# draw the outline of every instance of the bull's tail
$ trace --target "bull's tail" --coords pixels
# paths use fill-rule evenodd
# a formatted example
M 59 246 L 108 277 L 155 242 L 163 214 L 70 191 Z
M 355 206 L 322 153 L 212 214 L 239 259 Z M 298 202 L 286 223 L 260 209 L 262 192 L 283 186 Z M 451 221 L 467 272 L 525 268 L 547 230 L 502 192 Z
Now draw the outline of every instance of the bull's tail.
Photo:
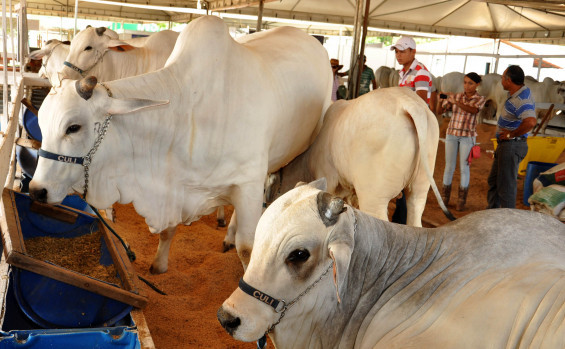
M 456 219 L 444 204 L 430 169 L 427 157 L 427 143 L 428 117 L 423 106 L 419 103 L 413 103 L 409 102 L 404 104 L 404 109 L 411 117 L 414 123 L 418 137 L 418 142 L 420 150 L 420 159 L 437 200 L 439 205 L 446 217 L 452 221 Z

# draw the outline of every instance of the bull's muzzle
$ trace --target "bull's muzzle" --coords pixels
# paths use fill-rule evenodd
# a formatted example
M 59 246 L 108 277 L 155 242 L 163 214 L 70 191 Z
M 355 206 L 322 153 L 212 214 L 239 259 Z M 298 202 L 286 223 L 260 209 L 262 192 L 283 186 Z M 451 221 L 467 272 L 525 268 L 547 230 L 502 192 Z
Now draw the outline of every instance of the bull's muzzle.
M 47 189 L 43 188 L 30 188 L 29 193 L 31 198 L 34 200 L 45 203 L 47 202 L 47 196 L 48 192 Z
M 235 332 L 241 323 L 241 321 L 239 317 L 235 317 L 228 312 L 224 310 L 223 306 L 221 306 L 218 311 L 217 313 L 217 317 L 220 323 L 225 330 L 232 336 L 233 336 Z

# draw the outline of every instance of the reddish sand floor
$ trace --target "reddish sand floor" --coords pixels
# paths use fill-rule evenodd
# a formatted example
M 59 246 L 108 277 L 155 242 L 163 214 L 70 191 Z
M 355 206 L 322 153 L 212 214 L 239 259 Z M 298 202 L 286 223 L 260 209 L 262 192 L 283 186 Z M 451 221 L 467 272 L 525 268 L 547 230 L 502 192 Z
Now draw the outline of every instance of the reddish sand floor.
M 150 302 L 143 311 L 156 347 L 160 349 L 201 348 L 255 348 L 255 343 L 245 343 L 236 341 L 223 330 L 216 318 L 216 312 L 226 298 L 236 289 L 243 270 L 235 251 L 222 252 L 222 242 L 227 228 L 217 228 L 215 215 L 207 216 L 189 226 L 180 227 L 172 245 L 169 261 L 169 271 L 161 275 L 151 275 L 148 271 L 158 243 L 158 236 L 150 234 L 142 218 L 136 214 L 131 205 L 116 205 L 116 230 L 130 243 L 138 258 L 134 263 L 139 274 L 153 282 L 168 295 L 163 296 L 146 287 Z M 452 193 L 452 199 L 449 207 L 457 218 L 475 211 L 486 209 L 487 178 L 492 160 L 494 126 L 483 124 L 478 127 L 479 135 L 477 141 L 481 147 L 481 157 L 471 164 L 471 180 L 466 212 L 455 212 L 456 193 Z M 443 215 L 431 190 L 423 217 L 425 222 L 440 224 L 448 223 L 448 219 Z M 434 175 L 437 184 L 441 186 L 444 167 L 444 144 L 440 141 Z M 528 209 L 522 202 L 523 178 L 518 179 L 518 200 L 517 208 Z M 454 188 L 460 183 L 458 169 L 454 176 Z M 446 120 L 441 127 L 442 132 L 440 137 L 445 137 Z M 565 161 L 565 152 L 558 161 Z M 227 213 L 231 216 L 232 209 L 228 206 Z M 269 341 L 269 348 L 273 347 Z

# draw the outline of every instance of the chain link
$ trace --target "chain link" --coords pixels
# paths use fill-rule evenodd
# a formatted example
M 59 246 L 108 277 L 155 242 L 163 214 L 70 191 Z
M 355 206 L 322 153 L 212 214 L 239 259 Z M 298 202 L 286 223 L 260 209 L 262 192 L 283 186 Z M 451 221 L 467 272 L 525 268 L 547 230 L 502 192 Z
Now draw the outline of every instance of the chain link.
M 113 116 L 112 113 L 106 117 L 100 129 L 97 137 L 95 141 L 93 146 L 84 158 L 83 164 L 84 170 L 85 183 L 84 184 L 83 197 L 86 201 L 87 190 L 88 192 L 89 174 L 89 169 L 92 159 L 99 146 L 104 138 L 106 134 L 111 120 Z

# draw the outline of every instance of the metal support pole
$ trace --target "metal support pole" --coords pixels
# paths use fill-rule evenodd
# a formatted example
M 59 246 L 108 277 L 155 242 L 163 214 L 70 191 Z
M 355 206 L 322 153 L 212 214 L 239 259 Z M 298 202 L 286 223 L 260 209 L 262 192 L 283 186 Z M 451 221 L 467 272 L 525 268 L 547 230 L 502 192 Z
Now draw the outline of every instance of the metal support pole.
M 361 20 L 363 7 L 363 0 L 357 0 L 356 7 L 356 13 L 354 23 L 353 48 L 352 48 L 350 64 L 348 84 L 348 99 L 352 99 L 357 96 L 357 92 L 355 88 L 357 84 L 355 80 L 356 80 L 357 74 L 356 74 L 358 67 L 358 58 L 359 44 L 361 32 L 359 27 L 360 27 Z
M 3 59 L 3 113 L 0 122 L 0 129 L 5 133 L 7 129 L 8 118 L 9 114 L 8 107 L 8 83 L 7 62 L 8 58 L 7 47 L 7 29 L 6 22 L 7 24 L 6 13 L 6 0 L 2 0 L 2 35 L 3 51 L 2 55 Z
M 538 66 L 537 75 L 536 79 L 539 81 L 540 80 L 540 76 L 542 67 L 542 63 L 543 61 L 542 57 L 538 57 Z
M 73 39 L 76 36 L 77 28 L 78 9 L 78 6 L 79 0 L 75 0 L 75 5 L 74 20 L 74 24 Z
M 357 65 L 359 68 L 357 72 L 357 76 L 355 90 L 354 88 L 356 98 L 359 95 L 360 83 L 362 73 L 364 69 L 364 53 L 367 30 L 369 10 L 370 4 L 370 0 L 365 0 L 365 5 L 364 3 L 365 8 L 363 20 L 363 25 L 361 38 L 360 45 L 360 51 L 358 59 L 358 63 Z
M 259 10 L 257 19 L 256 32 L 260 32 L 262 29 L 262 19 L 264 4 L 264 0 L 260 0 L 259 6 Z

